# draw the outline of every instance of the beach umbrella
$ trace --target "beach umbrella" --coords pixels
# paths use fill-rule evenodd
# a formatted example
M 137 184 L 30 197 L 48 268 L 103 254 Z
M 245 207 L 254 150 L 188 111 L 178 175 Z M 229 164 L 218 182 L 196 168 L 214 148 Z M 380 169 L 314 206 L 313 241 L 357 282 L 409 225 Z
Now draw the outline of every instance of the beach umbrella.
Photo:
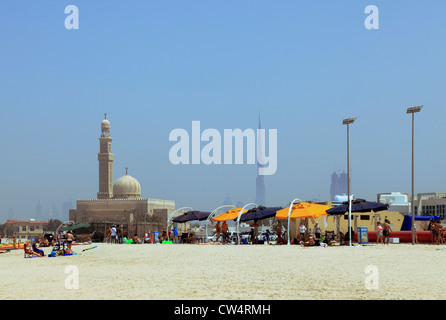
M 212 219 L 212 220 L 221 222 L 231 220 L 237 219 L 242 209 L 243 208 L 233 208 L 213 218 Z M 245 210 L 241 213 L 243 214 L 247 212 L 249 210 Z
M 84 228 L 86 228 L 90 227 L 90 224 L 88 223 L 76 223 L 74 224 L 68 225 L 60 228 L 59 231 L 60 232 L 66 231 L 69 230 L 76 230 Z
M 174 218 L 172 221 L 178 223 L 183 223 L 191 221 L 202 221 L 207 219 L 210 214 L 210 212 L 195 211 L 188 211 L 182 215 Z
M 260 220 L 270 218 L 275 216 L 277 211 L 283 208 L 279 207 L 268 207 L 260 206 L 251 209 L 241 215 L 240 220 L 241 222 L 252 220 Z
M 313 219 L 322 216 L 327 215 L 327 210 L 331 208 L 326 205 L 315 204 L 306 202 L 300 202 L 293 205 L 289 217 L 294 219 L 305 218 L 309 218 Z M 277 219 L 288 219 L 289 208 L 285 208 L 278 211 L 275 215 Z
M 389 209 L 389 205 L 387 204 L 375 202 L 369 202 L 363 199 L 356 199 L 351 201 L 351 212 L 369 212 L 374 211 L 372 212 L 384 211 Z M 343 202 L 343 204 L 332 208 L 326 211 L 330 215 L 342 215 L 349 211 L 348 202 Z

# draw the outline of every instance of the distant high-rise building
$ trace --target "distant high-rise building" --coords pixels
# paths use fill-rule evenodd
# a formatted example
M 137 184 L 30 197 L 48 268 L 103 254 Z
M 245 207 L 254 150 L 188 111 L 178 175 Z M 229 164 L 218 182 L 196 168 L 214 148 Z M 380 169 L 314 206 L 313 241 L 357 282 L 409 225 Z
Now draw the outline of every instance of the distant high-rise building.
M 347 175 L 345 172 L 339 173 L 334 172 L 331 176 L 330 195 L 332 201 L 336 200 L 335 199 L 335 196 L 338 195 L 347 194 Z
M 256 198 L 255 202 L 257 205 L 261 205 L 266 206 L 265 186 L 264 181 L 264 177 L 263 175 L 259 175 L 259 168 L 263 166 L 259 162 L 258 156 L 257 158 L 257 167 L 256 188 Z M 261 155 L 263 154 L 263 150 L 261 150 L 262 142 L 260 136 L 257 140 L 257 155 Z M 261 125 L 260 116 L 259 114 L 259 124 L 258 128 L 261 129 Z
M 62 209 L 61 216 L 61 220 L 64 221 L 69 219 L 69 210 L 74 208 L 73 202 L 72 203 L 71 199 L 70 199 L 62 203 Z
M 12 208 L 11 207 L 8 211 L 8 219 L 14 219 L 15 217 L 14 209 Z
M 222 205 L 231 205 L 233 204 L 231 199 L 229 195 L 227 196 L 226 197 L 224 201 L 223 201 Z
M 42 217 L 42 206 L 40 200 L 39 200 L 36 206 L 35 217 L 34 217 L 37 221 L 41 221 Z

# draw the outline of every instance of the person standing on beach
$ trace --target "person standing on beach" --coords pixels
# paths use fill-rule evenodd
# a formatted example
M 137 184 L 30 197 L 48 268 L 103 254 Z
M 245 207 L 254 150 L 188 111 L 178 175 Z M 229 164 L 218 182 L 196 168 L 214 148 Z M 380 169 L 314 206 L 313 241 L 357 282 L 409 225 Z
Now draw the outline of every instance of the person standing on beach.
M 306 227 L 303 221 L 302 221 L 299 227 L 301 240 L 305 239 Z
M 379 243 L 385 244 L 383 242 L 383 227 L 382 227 L 380 222 L 377 222 L 377 239 L 376 243 L 378 244 Z
M 282 231 L 280 225 L 281 224 L 278 224 L 276 230 L 276 232 L 277 236 L 281 236 L 282 235 Z
M 385 222 L 383 228 L 384 244 L 389 244 L 390 232 L 392 231 L 390 225 L 390 221 L 387 219 L 385 219 Z
M 173 241 L 173 243 L 177 243 L 178 241 L 178 231 L 175 226 L 172 230 L 173 232 L 173 238 L 174 236 Z
M 226 221 L 224 221 L 221 228 L 223 233 L 223 243 L 227 243 L 228 241 L 228 226 Z
M 107 244 L 108 243 L 111 243 L 111 226 L 108 226 L 108 229 L 105 240 Z
M 67 247 L 70 253 L 71 251 L 72 253 L 72 249 L 71 249 L 73 241 L 74 241 L 74 236 L 70 230 L 68 231 L 67 231 L 66 235 Z
M 221 233 L 221 228 L 220 221 L 218 221 L 216 225 L 216 242 L 219 242 L 219 240 Z
M 316 239 L 321 239 L 321 228 L 317 222 L 314 228 L 314 234 Z
M 115 244 L 116 242 L 116 228 L 114 225 L 111 229 L 110 237 L 111 239 L 111 243 Z

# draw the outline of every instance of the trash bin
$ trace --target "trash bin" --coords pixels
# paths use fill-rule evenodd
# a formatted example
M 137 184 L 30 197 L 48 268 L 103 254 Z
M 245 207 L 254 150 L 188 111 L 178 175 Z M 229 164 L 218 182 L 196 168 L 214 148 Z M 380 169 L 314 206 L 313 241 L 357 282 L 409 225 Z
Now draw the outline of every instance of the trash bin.
M 368 228 L 366 227 L 358 227 L 358 242 L 361 244 L 368 244 Z
M 159 231 L 158 233 L 158 231 L 154 231 L 153 234 L 153 243 L 160 243 Z

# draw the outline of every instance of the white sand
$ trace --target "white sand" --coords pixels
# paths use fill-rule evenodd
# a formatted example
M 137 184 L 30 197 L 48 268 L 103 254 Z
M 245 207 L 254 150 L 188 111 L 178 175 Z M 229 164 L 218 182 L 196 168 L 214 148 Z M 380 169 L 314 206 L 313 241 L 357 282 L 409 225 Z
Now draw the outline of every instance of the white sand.
M 234 299 L 313 299 L 446 299 L 445 280 L 446 250 L 437 250 L 444 246 L 403 244 L 375 245 L 356 247 L 312 247 L 264 245 L 251 246 L 245 245 L 121 245 L 93 244 L 99 247 L 92 250 L 80 252 L 91 245 L 72 246 L 79 255 L 50 258 L 24 258 L 22 249 L 0 255 L 0 300 L 7 299 L 189 299 L 197 300 Z M 65 273 L 67 265 L 78 269 L 78 289 L 66 289 L 66 281 L 73 273 Z M 368 265 L 376 266 L 378 273 L 377 282 L 365 281 L 369 275 L 365 271 Z M 366 284 L 376 284 L 378 289 L 368 289 Z M 44 248 L 46 254 L 51 248 Z

